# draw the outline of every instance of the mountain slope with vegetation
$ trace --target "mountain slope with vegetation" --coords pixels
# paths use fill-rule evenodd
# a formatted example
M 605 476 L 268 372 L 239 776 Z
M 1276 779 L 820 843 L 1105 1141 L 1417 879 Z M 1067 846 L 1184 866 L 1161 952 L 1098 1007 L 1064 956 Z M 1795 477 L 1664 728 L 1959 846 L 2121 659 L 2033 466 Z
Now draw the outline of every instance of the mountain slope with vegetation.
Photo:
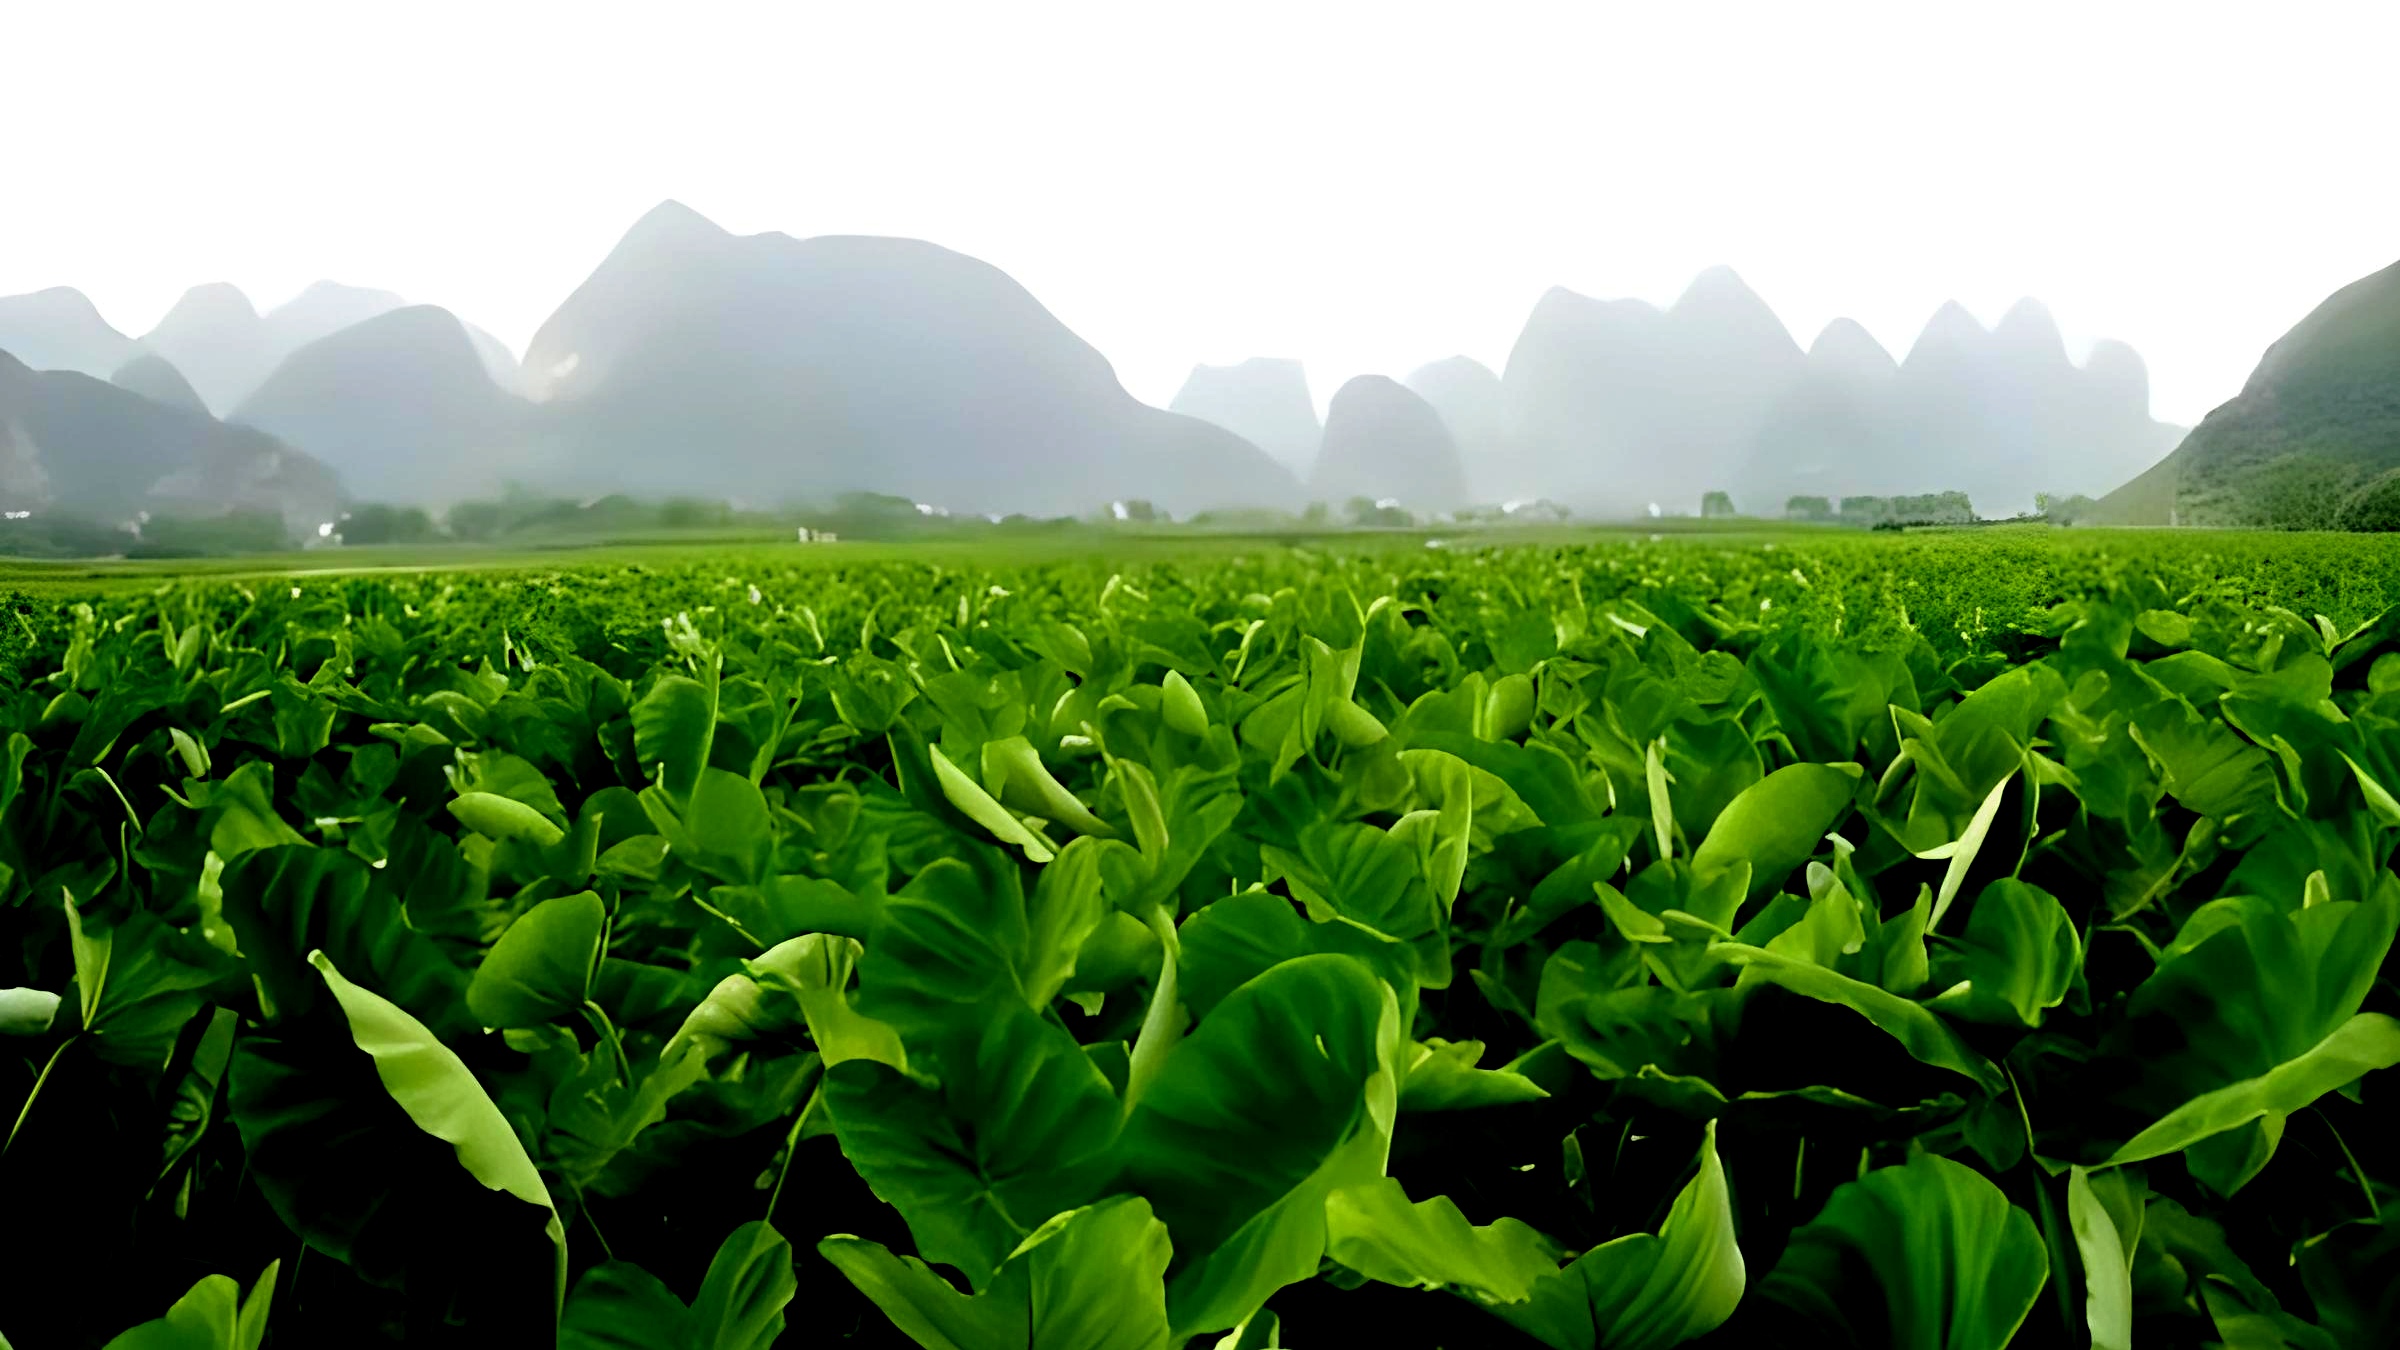
M 171 362 L 154 352 L 142 352 L 117 370 L 109 379 L 113 385 L 169 407 L 206 416 L 210 415 L 204 401 Z
M 37 372 L 0 352 L 0 505 L 11 511 L 64 512 L 112 524 L 138 520 L 146 513 L 214 515 L 233 510 L 273 511 L 297 530 L 334 518 L 338 497 L 335 479 L 323 464 L 258 430 L 222 424 L 204 413 L 171 406 L 76 372 Z
M 2400 262 L 2336 291 L 2268 350 L 2238 396 L 2215 409 L 2166 458 L 2104 498 L 2095 518 L 2109 523 L 2314 528 L 2343 527 L 2348 498 L 2400 464 Z

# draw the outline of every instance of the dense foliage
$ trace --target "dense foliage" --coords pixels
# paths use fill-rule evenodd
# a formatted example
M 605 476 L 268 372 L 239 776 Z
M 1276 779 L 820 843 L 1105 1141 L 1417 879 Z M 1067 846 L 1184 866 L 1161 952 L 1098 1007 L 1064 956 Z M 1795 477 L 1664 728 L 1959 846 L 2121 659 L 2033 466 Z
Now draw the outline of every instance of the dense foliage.
M 870 561 L 818 548 L 541 572 L 199 580 L 12 606 L 0 716 L 0 1328 L 25 1346 L 124 1346 L 916 1344 L 967 1349 L 1363 1343 L 1436 1346 L 2392 1344 L 2400 1250 L 2381 1213 L 2395 1197 L 2392 845 L 2400 814 L 2400 556 L 2374 541 L 2123 540 L 2102 549 L 1989 530 L 1970 537 L 1656 541 L 1515 550 L 1211 548 L 1126 559 Z

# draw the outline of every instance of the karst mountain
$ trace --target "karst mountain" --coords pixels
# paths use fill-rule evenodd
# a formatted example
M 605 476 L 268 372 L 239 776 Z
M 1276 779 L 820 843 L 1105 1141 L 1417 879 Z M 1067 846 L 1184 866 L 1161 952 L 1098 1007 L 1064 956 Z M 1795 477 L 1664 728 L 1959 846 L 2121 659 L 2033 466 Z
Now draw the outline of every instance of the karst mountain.
M 1168 410 L 1225 428 L 1261 449 L 1295 475 L 1305 476 L 1314 464 L 1323 432 L 1303 367 L 1296 359 L 1252 358 L 1231 366 L 1196 365 L 1171 403 Z
M 1425 399 L 1390 377 L 1366 374 L 1346 382 L 1336 393 L 1328 409 L 1322 447 L 1308 484 L 1311 497 L 1337 507 L 1356 498 L 1397 502 L 1404 510 L 1427 512 L 1451 511 L 1469 503 L 1467 481 L 1458 447 L 1440 414 Z
M 221 423 L 202 410 L 180 407 L 72 370 L 38 371 L 0 353 L 0 510 L 41 514 L 62 512 L 108 525 L 137 524 L 148 514 L 216 515 L 232 509 L 274 510 L 298 533 L 338 514 L 338 491 L 333 475 L 317 461 L 260 430 Z
M 2268 349 L 2238 395 L 2210 412 L 2168 456 L 2102 500 L 2099 516 L 2110 523 L 2322 528 L 2343 525 L 2344 500 L 2400 469 L 2400 262 L 2337 290 Z
M 136 342 L 111 326 L 84 293 L 69 287 L 55 287 L 32 293 L 0 297 L 0 348 L 28 368 L 41 371 L 71 371 L 102 379 L 109 378 L 138 352 Z
M 1141 498 L 1178 513 L 1219 506 L 1293 504 L 1299 492 L 1291 474 L 1250 442 L 1209 423 L 1148 407 L 1125 392 L 1107 361 L 997 267 L 920 240 L 852 236 L 735 235 L 672 201 L 648 213 L 536 334 L 525 359 L 528 392 L 543 402 L 537 467 L 544 480 L 639 493 L 690 493 L 764 504 L 861 490 L 893 494 L 949 510 L 1041 514 L 1082 512 L 1111 499 Z
M 356 500 L 445 504 L 499 488 L 524 439 L 529 405 L 494 382 L 466 327 L 447 310 L 407 305 L 326 335 L 292 353 L 233 413 L 232 419 L 304 448 L 330 466 Z

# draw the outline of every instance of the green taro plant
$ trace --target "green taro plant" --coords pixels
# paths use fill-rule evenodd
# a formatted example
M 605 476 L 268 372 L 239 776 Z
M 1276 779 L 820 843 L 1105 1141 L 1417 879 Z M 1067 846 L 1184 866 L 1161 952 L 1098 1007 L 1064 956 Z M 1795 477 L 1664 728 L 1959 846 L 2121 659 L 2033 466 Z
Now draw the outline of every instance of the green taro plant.
M 1378 1343 L 1400 1346 L 2384 1346 L 2398 1339 L 2392 946 L 2400 921 L 2400 569 L 2371 541 L 2102 543 L 1991 529 L 1970 535 L 1727 537 L 1506 547 L 1192 545 L 1128 558 L 734 552 L 483 573 L 195 579 L 23 602 L 0 697 L 0 1323 L 17 1346 L 549 1345 L 743 1348 L 839 1342 L 960 1350 Z

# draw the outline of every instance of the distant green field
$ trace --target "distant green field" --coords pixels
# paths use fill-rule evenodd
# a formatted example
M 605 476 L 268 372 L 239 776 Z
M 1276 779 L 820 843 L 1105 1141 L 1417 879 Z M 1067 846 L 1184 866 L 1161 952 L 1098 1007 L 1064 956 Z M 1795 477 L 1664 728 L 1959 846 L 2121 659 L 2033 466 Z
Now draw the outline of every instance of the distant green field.
M 2237 530 L 2132 530 L 1999 526 L 1892 533 L 1762 522 L 1686 520 L 1636 527 L 1571 527 L 1486 533 L 1424 531 L 1260 534 L 1080 531 L 984 539 L 798 544 L 756 534 L 521 548 L 462 545 L 374 547 L 198 559 L 50 562 L 0 561 L 0 593 L 16 592 L 44 604 L 186 583 L 425 574 L 514 574 L 584 596 L 583 607 L 670 599 L 703 604 L 728 575 L 761 581 L 893 566 L 966 574 L 1026 568 L 1105 569 L 1221 563 L 1264 582 L 1293 557 L 1342 571 L 1429 571 L 1466 556 L 1540 557 L 1609 594 L 1673 589 L 1744 607 L 1763 601 L 1843 635 L 1912 627 L 1953 655 L 2030 624 L 2049 606 L 2132 581 L 2153 584 L 2168 603 L 2206 594 L 2354 625 L 2400 602 L 2400 536 Z

